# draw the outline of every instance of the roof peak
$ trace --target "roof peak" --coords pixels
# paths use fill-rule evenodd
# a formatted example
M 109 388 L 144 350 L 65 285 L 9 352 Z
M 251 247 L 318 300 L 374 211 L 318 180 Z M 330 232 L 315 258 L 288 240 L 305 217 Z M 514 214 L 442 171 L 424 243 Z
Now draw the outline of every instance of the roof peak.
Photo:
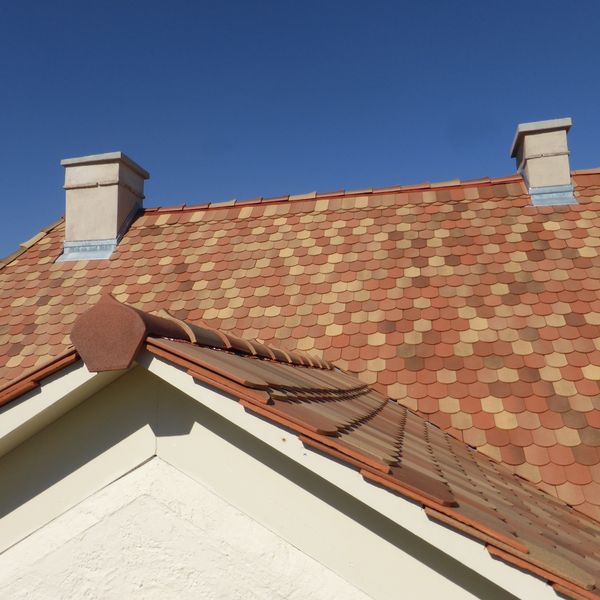
M 455 179 L 437 182 L 426 182 L 404 185 L 399 184 L 389 186 L 351 190 L 342 189 L 337 191 L 321 192 L 315 191 L 311 192 L 270 197 L 257 197 L 245 199 L 233 199 L 221 201 L 167 206 L 147 207 L 143 209 L 143 214 L 174 212 L 224 208 L 232 206 L 241 206 L 259 204 L 270 204 L 310 200 L 324 200 L 337 198 L 387 194 L 389 193 L 427 191 L 432 190 L 439 191 L 464 187 L 472 187 L 510 183 L 519 183 L 523 180 L 519 174 L 515 173 L 507 176 L 485 177 L 466 180 Z M 593 172 L 600 172 L 600 168 Z

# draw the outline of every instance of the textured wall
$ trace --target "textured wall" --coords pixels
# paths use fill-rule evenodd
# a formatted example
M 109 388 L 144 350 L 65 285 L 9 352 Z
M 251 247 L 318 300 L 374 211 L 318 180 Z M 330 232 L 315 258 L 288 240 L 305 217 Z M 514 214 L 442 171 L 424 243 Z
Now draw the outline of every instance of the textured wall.
M 0 555 L 0 598 L 53 600 L 71 598 L 208 599 L 246 600 L 259 599 L 331 599 L 364 600 L 368 597 L 329 570 L 230 505 L 210 491 L 159 459 L 155 458 L 89 498 Z

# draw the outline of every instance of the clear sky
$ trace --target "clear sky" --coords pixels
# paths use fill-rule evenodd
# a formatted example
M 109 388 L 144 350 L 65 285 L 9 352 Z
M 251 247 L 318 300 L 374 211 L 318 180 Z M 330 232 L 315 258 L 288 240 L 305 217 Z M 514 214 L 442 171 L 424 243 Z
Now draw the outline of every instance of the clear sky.
M 0 0 L 0 200 L 3 214 L 0 257 L 64 213 L 62 158 L 122 149 L 151 173 L 146 192 L 148 206 L 203 202 L 274 195 L 505 175 L 516 170 L 508 152 L 517 122 L 571 116 L 575 124 L 569 136 L 572 168 L 600 167 L 600 4 L 599 0 L 441 1 L 231 1 L 20 1 Z

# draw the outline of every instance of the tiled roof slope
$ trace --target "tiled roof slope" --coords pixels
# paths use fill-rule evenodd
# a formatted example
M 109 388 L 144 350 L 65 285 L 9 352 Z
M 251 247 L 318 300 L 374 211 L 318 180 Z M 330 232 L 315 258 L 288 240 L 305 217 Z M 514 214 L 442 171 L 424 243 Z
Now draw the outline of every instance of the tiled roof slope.
M 135 221 L 110 261 L 56 263 L 64 237 L 62 223 L 36 237 L 0 271 L 0 387 L 65 350 L 73 320 L 104 291 L 150 312 L 164 306 L 175 315 L 195 321 L 207 319 L 225 331 L 295 349 L 321 354 L 452 434 L 589 515 L 600 520 L 600 212 L 600 171 L 574 173 L 578 206 L 532 207 L 520 177 L 320 195 L 222 205 L 147 210 Z
M 247 410 L 280 424 L 297 434 L 305 445 L 358 469 L 366 480 L 422 504 L 429 517 L 485 543 L 492 555 L 549 581 L 558 592 L 573 598 L 600 598 L 600 524 L 574 511 L 565 504 L 512 474 L 509 470 L 468 447 L 406 408 L 388 400 L 351 375 L 309 355 L 291 354 L 251 341 L 245 341 L 222 332 L 173 319 L 148 315 L 106 297 L 76 321 L 72 334 L 75 347 L 91 370 L 126 368 L 143 348 L 185 369 L 196 379 L 237 397 Z

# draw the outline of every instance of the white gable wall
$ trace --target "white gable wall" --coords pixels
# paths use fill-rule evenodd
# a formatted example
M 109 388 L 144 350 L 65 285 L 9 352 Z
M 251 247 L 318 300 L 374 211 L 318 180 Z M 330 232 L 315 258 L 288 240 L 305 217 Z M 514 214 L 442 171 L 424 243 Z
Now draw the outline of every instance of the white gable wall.
M 199 600 L 307 599 L 326 600 L 333 598 L 364 600 L 368 597 L 325 567 L 224 501 L 215 494 L 160 459 L 154 458 L 109 486 L 97 492 L 5 553 L 0 558 L 0 597 L 16 600 L 41 600 L 64 598 L 96 598 L 120 600 L 124 598 Z
M 340 482 L 348 480 L 369 490 L 373 499 L 385 498 L 395 513 L 404 505 L 424 519 L 418 507 L 363 481 L 355 471 L 302 449 L 301 460 L 292 460 L 202 404 L 226 406 L 263 427 L 253 433 L 273 445 L 274 438 L 282 448 L 299 446 L 295 437 L 244 412 L 237 402 L 191 382 L 190 377 L 179 371 L 200 403 L 139 368 L 110 384 L 0 460 L 0 480 L 4 483 L 0 496 L 0 551 L 17 543 L 0 555 L 0 589 L 14 590 L 13 583 L 20 580 L 26 587 L 36 571 L 56 570 L 67 591 L 64 597 L 81 597 L 81 586 L 89 585 L 90 597 L 108 597 L 105 586 L 95 595 L 93 586 L 109 580 L 115 593 L 127 598 L 132 580 L 127 573 L 136 573 L 135 581 L 147 579 L 159 590 L 161 580 L 166 581 L 160 597 L 184 597 L 178 592 L 170 596 L 167 575 L 147 561 L 146 551 L 173 556 L 173 572 L 181 562 L 183 573 L 193 565 L 193 557 L 230 544 L 227 564 L 232 568 L 238 563 L 255 569 L 255 562 L 272 554 L 292 582 L 301 552 L 305 560 L 302 569 L 317 581 L 326 580 L 340 589 L 334 593 L 324 583 L 325 597 L 361 597 L 361 591 L 373 598 L 393 598 L 401 591 L 408 598 L 506 598 L 510 595 L 405 529 L 297 463 L 332 465 L 331 476 L 345 472 Z M 164 497 L 150 492 L 112 510 L 101 506 L 106 493 L 142 472 L 157 474 L 145 465 L 117 482 L 114 481 L 156 456 L 189 476 L 207 494 L 224 499 L 224 505 L 248 515 L 245 525 L 205 535 L 186 535 L 193 518 L 198 494 L 178 485 L 169 474 L 165 480 L 180 504 L 174 514 Z M 454 541 L 458 554 L 465 544 L 494 565 L 532 586 L 519 588 L 540 598 L 551 590 L 541 582 L 491 559 L 480 545 L 435 524 L 427 525 Z M 204 581 L 210 590 L 211 581 L 229 577 L 225 566 L 217 568 L 211 558 L 206 572 L 199 563 L 197 570 L 180 581 Z M 266 590 L 286 588 L 275 569 L 272 581 L 266 576 L 263 588 L 251 577 L 244 597 L 274 598 Z M 265 556 L 252 549 L 250 556 L 240 550 L 254 548 L 252 527 L 266 527 L 276 537 L 264 547 Z M 104 556 L 103 576 L 87 581 L 91 566 L 66 558 L 71 556 Z M 48 554 L 34 556 L 29 550 L 46 546 L 48 538 L 57 541 Z M 287 598 L 318 597 L 298 581 L 298 595 L 280 596 Z M 111 561 L 121 548 L 132 548 L 126 560 Z M 101 518 L 91 516 L 87 506 L 97 505 Z M 83 520 L 85 529 L 74 535 L 74 524 Z M 178 536 L 183 540 L 177 547 L 171 543 Z

